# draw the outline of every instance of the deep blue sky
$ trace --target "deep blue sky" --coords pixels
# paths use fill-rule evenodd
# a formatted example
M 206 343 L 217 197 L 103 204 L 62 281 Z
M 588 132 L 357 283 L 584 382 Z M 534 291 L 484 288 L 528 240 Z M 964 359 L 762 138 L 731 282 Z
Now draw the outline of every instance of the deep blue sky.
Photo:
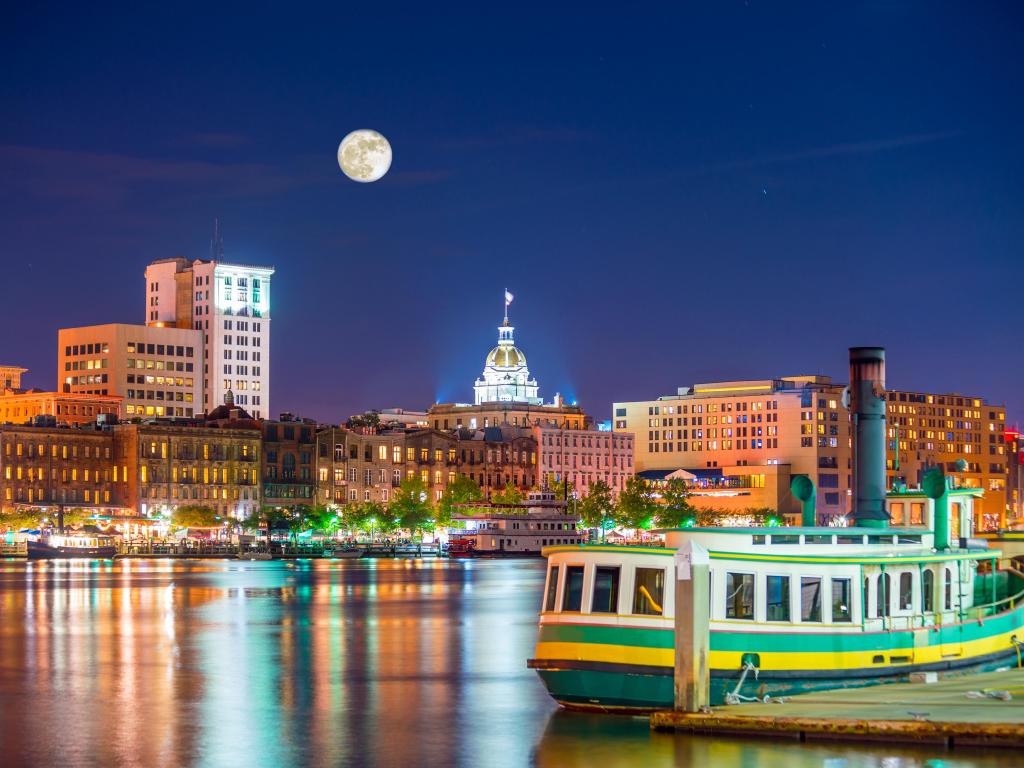
M 58 326 L 145 319 L 143 267 L 155 257 L 207 257 L 212 218 L 222 219 L 228 260 L 273 264 L 273 408 L 334 421 L 368 407 L 425 407 L 436 399 L 466 401 L 497 332 L 504 286 L 516 293 L 511 316 L 545 398 L 560 390 L 604 418 L 612 401 L 653 397 L 697 381 L 819 372 L 845 380 L 848 345 L 887 345 L 890 386 L 979 394 L 1008 405 L 1011 421 L 1024 419 L 1019 312 L 1024 211 L 1022 14 L 1015 3 L 771 3 L 709 2 L 698 8 L 589 4 L 558 10 L 548 3 L 466 6 L 334 3 L 312 8 L 163 4 L 155 8 L 26 4 L 9 8 L 0 29 L 0 295 L 5 319 L 0 361 L 30 367 L 29 384 L 53 387 Z M 360 126 L 380 130 L 394 145 L 395 163 L 382 182 L 362 186 L 342 177 L 334 156 L 341 137 Z

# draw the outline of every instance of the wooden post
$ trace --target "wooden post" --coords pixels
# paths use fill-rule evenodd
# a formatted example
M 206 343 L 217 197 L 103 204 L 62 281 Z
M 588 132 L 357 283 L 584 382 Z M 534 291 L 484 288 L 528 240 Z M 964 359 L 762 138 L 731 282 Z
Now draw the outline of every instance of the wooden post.
M 694 541 L 688 541 L 675 554 L 675 658 L 674 679 L 675 707 L 677 711 L 696 713 L 709 706 L 710 696 L 709 653 L 710 645 L 710 598 L 709 553 L 704 547 Z

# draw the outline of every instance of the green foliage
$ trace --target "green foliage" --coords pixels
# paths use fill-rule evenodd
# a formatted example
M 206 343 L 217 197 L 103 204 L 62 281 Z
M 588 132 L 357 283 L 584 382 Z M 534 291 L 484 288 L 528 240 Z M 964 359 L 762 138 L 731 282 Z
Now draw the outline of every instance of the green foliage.
M 563 480 L 552 480 L 549 484 L 548 489 L 559 499 L 566 499 L 572 496 L 575 490 L 574 484 L 567 478 Z
M 620 493 L 614 511 L 615 522 L 622 527 L 634 529 L 650 527 L 657 510 L 657 504 L 647 483 L 641 478 L 635 476 L 628 479 L 625 487 Z
M 208 528 L 219 527 L 223 524 L 213 508 L 200 505 L 183 505 L 174 509 L 171 514 L 171 525 L 176 528 Z
M 521 503 L 525 498 L 525 494 L 512 483 L 508 482 L 503 490 L 492 493 L 491 499 L 493 503 L 503 505 L 513 505 Z
M 420 479 L 413 477 L 405 478 L 397 490 L 390 505 L 388 517 L 397 520 L 398 527 L 407 530 L 413 535 L 418 531 L 431 530 L 433 526 L 433 515 L 428 490 Z
M 483 494 L 478 484 L 466 476 L 460 475 L 452 482 L 447 485 L 437 505 L 436 514 L 436 522 L 440 525 L 446 525 L 450 523 L 454 512 L 459 505 L 475 502 L 482 500 Z
M 697 511 L 689 502 L 690 493 L 684 480 L 677 478 L 667 480 L 666 486 L 661 492 L 661 503 L 658 508 L 655 517 L 656 525 L 661 528 L 674 528 L 683 526 L 686 521 L 696 517 Z
M 777 510 L 767 507 L 750 507 L 738 512 L 714 508 L 696 510 L 695 523 L 697 527 L 710 527 L 729 526 L 733 525 L 738 517 L 748 517 L 752 518 L 751 526 L 756 527 L 762 527 L 777 523 L 782 519 Z
M 16 531 L 24 528 L 31 529 L 35 529 L 39 527 L 42 519 L 45 515 L 39 508 L 15 508 L 6 512 L 0 513 L 0 529 L 5 529 Z
M 577 511 L 583 525 L 588 528 L 597 528 L 602 526 L 605 520 L 613 515 L 614 504 L 609 486 L 603 480 L 598 480 L 591 484 L 588 493 L 578 502 Z
M 366 431 L 377 430 L 380 425 L 380 412 L 372 411 L 365 414 L 353 416 L 346 421 L 346 427 L 351 430 Z

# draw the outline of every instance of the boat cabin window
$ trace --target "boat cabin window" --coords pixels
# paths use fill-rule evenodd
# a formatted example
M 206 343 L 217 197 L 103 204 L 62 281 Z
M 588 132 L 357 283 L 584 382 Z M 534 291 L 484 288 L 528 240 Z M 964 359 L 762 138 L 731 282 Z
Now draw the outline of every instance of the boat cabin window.
M 832 622 L 836 623 L 852 621 L 851 601 L 851 580 L 847 578 L 831 578 L 832 604 Z
M 764 535 L 752 535 L 752 544 L 757 545 L 765 545 L 767 537 Z
M 612 566 L 597 566 L 595 570 L 593 593 L 591 609 L 591 613 L 617 613 L 620 568 Z
M 952 610 L 952 570 L 948 567 L 944 569 L 944 610 Z
M 868 535 L 868 544 L 889 544 L 893 543 L 893 535 Z
M 919 535 L 901 534 L 897 536 L 897 543 L 902 544 L 921 544 L 923 538 Z
M 882 617 L 889 616 L 890 612 L 891 578 L 889 574 L 884 573 L 879 576 L 876 586 L 876 617 Z
M 800 544 L 800 539 L 799 535 L 773 535 L 771 538 L 771 544 Z
M 786 622 L 790 621 L 790 576 L 781 576 L 767 575 L 766 580 L 766 621 L 781 621 Z
M 821 622 L 822 618 L 821 599 L 821 577 L 801 577 L 801 622 Z
M 836 539 L 838 544 L 863 544 L 863 536 L 847 535 L 837 535 Z
M 753 574 L 734 573 L 728 572 L 726 576 L 726 618 L 733 619 L 754 620 L 754 578 Z
M 805 544 L 832 544 L 832 535 L 805 535 Z
M 554 565 L 549 568 L 549 577 L 544 610 L 550 612 L 555 610 L 556 604 L 556 597 L 558 584 L 559 570 L 559 566 Z
M 562 611 L 569 611 L 580 612 L 582 608 L 582 598 L 584 578 L 584 566 L 567 566 L 566 571 L 565 582 L 563 590 L 563 598 Z
M 900 573 L 899 590 L 899 609 L 902 611 L 913 611 L 913 578 L 911 573 L 907 572 Z
M 923 602 L 922 609 L 927 612 L 934 611 L 936 607 L 934 603 L 934 572 L 930 569 L 925 569 L 922 576 L 923 594 Z
M 663 615 L 663 602 L 665 573 L 664 569 L 654 568 L 636 568 L 633 607 L 633 614 L 650 615 Z

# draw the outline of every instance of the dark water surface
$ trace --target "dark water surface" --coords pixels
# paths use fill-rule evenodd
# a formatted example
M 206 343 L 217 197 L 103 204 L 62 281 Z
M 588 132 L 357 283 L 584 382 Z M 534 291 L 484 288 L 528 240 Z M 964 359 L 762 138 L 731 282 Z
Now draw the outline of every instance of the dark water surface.
M 530 560 L 452 561 L 376 560 L 243 563 L 228 561 L 144 561 L 40 563 L 0 560 L 0 766 L 277 766 L 306 765 L 397 766 L 752 766 L 806 767 L 1010 766 L 1024 763 L 1014 751 L 924 751 L 882 746 L 808 745 L 768 741 L 699 738 L 650 733 L 643 719 L 576 715 L 558 711 L 525 663 L 532 651 L 544 564 Z

